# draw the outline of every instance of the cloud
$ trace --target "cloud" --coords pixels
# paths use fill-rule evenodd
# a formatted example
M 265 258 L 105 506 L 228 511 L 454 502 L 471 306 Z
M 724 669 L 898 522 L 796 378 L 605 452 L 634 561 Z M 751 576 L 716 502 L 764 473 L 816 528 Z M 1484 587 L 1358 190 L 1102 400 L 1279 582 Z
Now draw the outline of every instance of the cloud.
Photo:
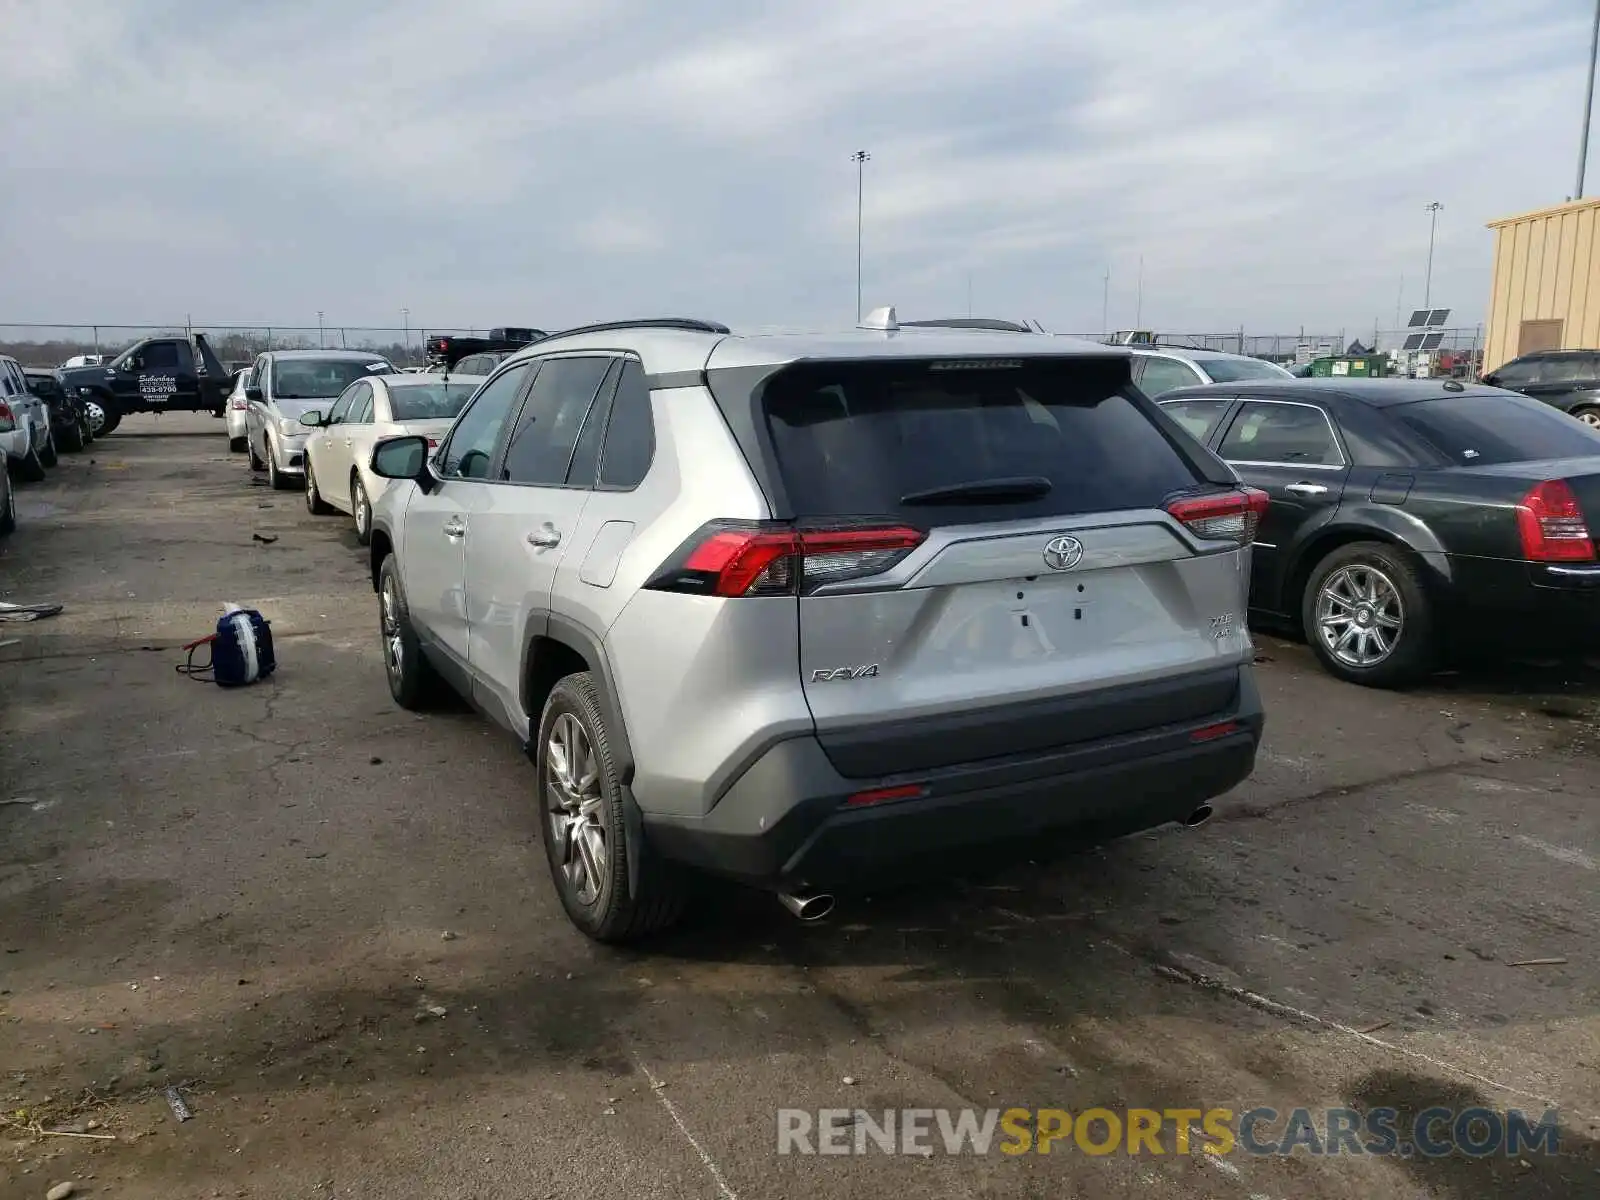
M 1111 7 L 1082 0 L 883 0 L 739 5 L 730 0 L 458 0 L 453 4 L 288 0 L 269 6 L 219 6 L 191 0 L 14 0 L 0 8 L 0 40 L 26 49 L 8 60 L 8 115 L 0 140 L 12 186 L 0 192 L 0 246 L 15 317 L 302 323 L 320 309 L 348 323 L 391 324 L 409 307 L 417 325 L 555 324 L 652 311 L 692 311 L 738 324 L 825 324 L 854 318 L 857 148 L 867 147 L 863 213 L 866 298 L 910 314 L 965 312 L 969 285 L 978 308 L 1067 330 L 1098 330 L 1108 269 L 1111 322 L 1189 331 L 1356 330 L 1391 322 L 1403 274 L 1405 307 L 1421 304 L 1430 200 L 1442 201 L 1431 299 L 1477 321 L 1488 296 L 1489 219 L 1561 200 L 1571 185 L 1589 18 L 1563 0 L 1423 0 L 1310 7 L 1285 0 L 1218 0 L 1203 16 L 1174 0 Z

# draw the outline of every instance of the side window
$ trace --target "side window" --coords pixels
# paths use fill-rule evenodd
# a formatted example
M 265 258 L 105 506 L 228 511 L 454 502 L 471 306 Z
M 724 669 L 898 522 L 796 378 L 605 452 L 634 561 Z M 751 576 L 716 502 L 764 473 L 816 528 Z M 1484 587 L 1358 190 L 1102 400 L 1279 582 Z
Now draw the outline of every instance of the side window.
M 611 365 L 612 358 L 601 356 L 546 359 L 535 380 L 508 445 L 502 479 L 525 484 L 560 486 L 565 483 L 578 438 L 600 385 Z
M 638 486 L 643 480 L 652 462 L 655 446 L 650 393 L 641 364 L 628 359 L 623 365 L 611 409 L 602 455 L 599 479 L 599 487 L 628 490 Z
M 353 424 L 367 424 L 372 422 L 373 396 L 371 385 L 362 382 L 357 384 L 357 394 L 352 398 L 347 422 Z
M 502 427 L 527 377 L 531 364 L 519 363 L 488 382 L 476 393 L 473 400 L 454 425 L 438 458 L 439 471 L 445 476 L 466 479 L 486 479 Z
M 196 372 L 192 347 L 186 342 L 173 343 L 173 349 L 177 356 L 177 369 L 180 373 L 192 374 Z
M 1232 403 L 1232 399 L 1193 399 L 1169 401 L 1161 405 L 1164 411 L 1197 440 L 1204 444 L 1208 442 L 1220 421 Z
M 1349 405 L 1341 415 L 1340 430 L 1353 463 L 1360 466 L 1384 468 L 1426 466 L 1427 458 L 1420 455 L 1411 443 L 1389 418 L 1385 410 L 1372 409 L 1359 405 Z
M 177 371 L 179 367 L 179 358 L 176 343 L 169 341 L 158 341 L 148 345 L 141 354 L 143 369 L 147 371 Z
M 1141 356 L 1144 365 L 1138 380 L 1138 386 L 1148 396 L 1154 397 L 1176 388 L 1200 385 L 1206 382 L 1191 366 L 1176 359 L 1152 356 Z
M 338 424 L 344 421 L 353 401 L 357 398 L 360 389 L 367 385 L 357 383 L 348 388 L 336 401 L 329 413 L 329 424 Z
M 1506 364 L 1495 373 L 1503 387 L 1515 389 L 1539 382 L 1542 360 L 1536 357 L 1529 357 Z
M 621 363 L 616 361 L 601 386 L 598 398 L 590 409 L 572 456 L 566 479 L 566 485 L 588 489 L 596 486 L 601 451 Z
M 1330 423 L 1322 409 L 1310 405 L 1253 401 L 1244 403 L 1219 448 L 1220 457 L 1231 462 L 1335 466 L 1343 464 L 1343 458 L 1333 435 Z

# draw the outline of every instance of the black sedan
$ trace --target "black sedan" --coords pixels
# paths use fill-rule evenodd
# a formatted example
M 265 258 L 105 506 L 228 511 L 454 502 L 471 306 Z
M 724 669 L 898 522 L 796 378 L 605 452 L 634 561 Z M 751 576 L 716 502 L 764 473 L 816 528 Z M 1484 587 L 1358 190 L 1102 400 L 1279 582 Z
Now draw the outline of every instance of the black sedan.
M 75 395 L 69 397 L 53 370 L 27 369 L 24 371 L 29 392 L 44 401 L 49 413 L 51 427 L 56 445 L 69 452 L 83 449 L 93 436 L 83 400 Z
M 1414 682 L 1438 665 L 1489 650 L 1593 648 L 1600 640 L 1600 564 L 1592 531 L 1600 528 L 1600 431 L 1534 400 L 1502 389 L 1444 381 L 1306 379 L 1189 388 L 1164 394 L 1159 404 L 1183 429 L 1222 456 L 1248 485 L 1267 491 L 1272 501 L 1255 534 L 1250 601 L 1253 619 L 1302 630 L 1326 669 L 1340 678 L 1369 686 L 1392 687 Z

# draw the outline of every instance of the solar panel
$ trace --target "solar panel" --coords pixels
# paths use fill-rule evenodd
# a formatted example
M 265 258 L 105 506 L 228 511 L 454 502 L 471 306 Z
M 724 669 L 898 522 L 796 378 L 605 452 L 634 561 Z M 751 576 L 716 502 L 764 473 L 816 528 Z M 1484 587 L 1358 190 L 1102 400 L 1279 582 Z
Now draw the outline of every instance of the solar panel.
M 1413 328 L 1423 326 L 1427 323 L 1428 318 L 1430 314 L 1430 310 L 1415 310 L 1411 315 L 1408 326 Z
M 1434 333 L 1423 336 L 1421 346 L 1421 350 L 1430 351 L 1438 349 L 1442 342 L 1444 335 L 1439 333 Z
M 1427 326 L 1434 327 L 1443 326 L 1451 310 L 1447 309 L 1435 309 L 1430 312 L 1426 322 Z
M 1403 349 L 1409 351 L 1416 350 L 1420 348 L 1425 335 L 1419 333 L 1408 335 L 1403 343 Z

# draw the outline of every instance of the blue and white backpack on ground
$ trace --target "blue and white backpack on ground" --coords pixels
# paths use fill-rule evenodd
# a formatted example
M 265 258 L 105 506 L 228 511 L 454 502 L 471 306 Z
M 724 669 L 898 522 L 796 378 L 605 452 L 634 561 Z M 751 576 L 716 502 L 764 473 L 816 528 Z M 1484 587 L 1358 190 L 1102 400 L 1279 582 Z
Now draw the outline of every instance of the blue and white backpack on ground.
M 276 666 L 270 624 L 259 612 L 229 603 L 217 624 L 215 633 L 185 646 L 188 656 L 187 662 L 176 669 L 193 678 L 209 678 L 220 686 L 235 687 L 254 683 L 272 674 Z M 203 645 L 210 647 L 210 663 L 197 665 L 193 661 L 196 650 Z

